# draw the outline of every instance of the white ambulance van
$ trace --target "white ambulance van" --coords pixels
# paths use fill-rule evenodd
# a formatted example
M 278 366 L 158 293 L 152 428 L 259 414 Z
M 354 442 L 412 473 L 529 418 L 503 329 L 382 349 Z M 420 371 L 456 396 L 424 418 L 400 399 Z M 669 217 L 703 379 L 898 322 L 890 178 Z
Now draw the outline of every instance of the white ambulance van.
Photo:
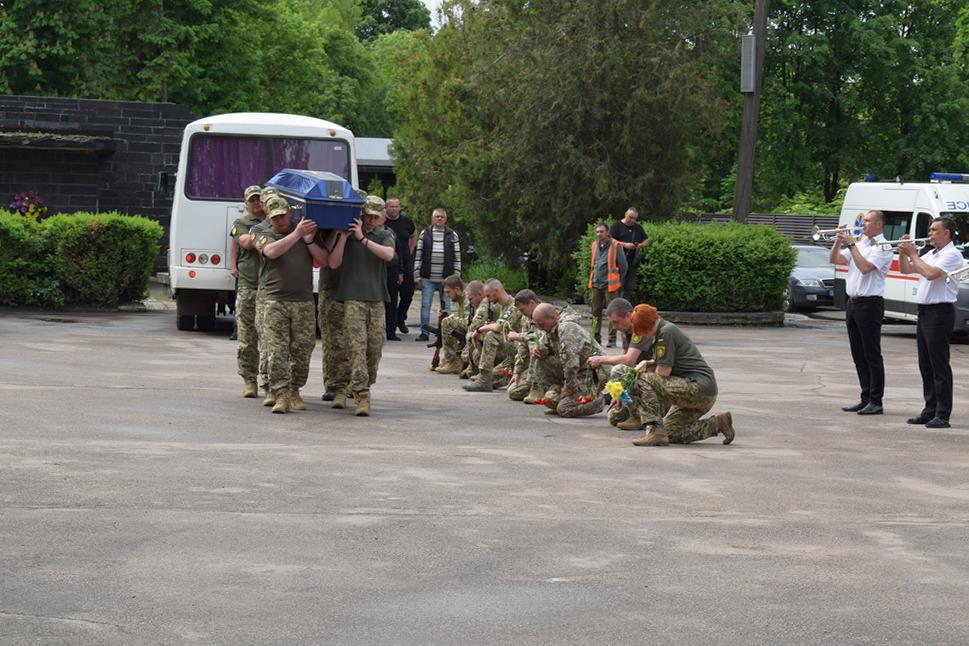
M 897 240 L 905 233 L 914 239 L 927 237 L 930 223 L 935 217 L 948 216 L 956 220 L 958 232 L 955 242 L 966 257 L 967 253 L 966 243 L 969 239 L 969 175 L 950 173 L 932 173 L 929 182 L 864 182 L 851 184 L 847 190 L 838 225 L 847 225 L 856 235 L 861 233 L 862 217 L 870 210 L 881 210 L 885 216 L 885 236 L 887 240 Z M 899 270 L 899 262 L 897 252 L 886 279 L 885 296 L 885 318 L 915 321 L 917 317 L 916 291 L 919 274 L 902 274 Z M 969 281 L 960 283 L 955 326 L 955 332 L 969 333 Z M 835 302 L 840 308 L 845 306 L 845 284 L 847 269 L 838 265 L 835 269 Z M 926 246 L 922 253 L 930 251 L 932 246 Z M 964 273 L 962 280 L 969 280 Z
M 328 121 L 304 116 L 264 113 L 236 113 L 212 116 L 187 124 L 183 135 L 171 215 L 168 263 L 170 291 L 177 304 L 177 327 L 181 330 L 207 330 L 213 327 L 217 310 L 229 301 L 235 289 L 235 279 L 230 273 L 230 240 L 228 233 L 232 224 L 243 212 L 243 191 L 247 186 L 264 183 L 283 168 L 332 172 L 358 186 L 354 139 L 351 131 Z

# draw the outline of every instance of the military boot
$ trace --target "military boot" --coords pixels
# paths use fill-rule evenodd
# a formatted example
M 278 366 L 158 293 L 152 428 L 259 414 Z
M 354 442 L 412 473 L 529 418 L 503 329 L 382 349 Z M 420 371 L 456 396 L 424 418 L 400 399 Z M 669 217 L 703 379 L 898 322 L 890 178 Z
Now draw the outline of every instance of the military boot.
M 643 424 L 639 416 L 635 414 L 631 414 L 628 418 L 623 421 L 617 423 L 616 426 L 619 430 L 628 431 L 637 431 L 643 429 Z
M 288 399 L 285 395 L 281 395 L 275 398 L 275 402 L 272 408 L 272 413 L 280 414 L 284 414 L 290 412 L 290 404 Z
M 632 441 L 632 443 L 637 446 L 668 446 L 670 442 L 667 432 L 663 428 L 653 427 L 649 427 L 649 432 L 641 438 Z
M 457 374 L 461 372 L 462 368 L 461 362 L 455 360 L 442 363 L 435 369 L 435 372 L 442 374 Z
M 323 394 L 322 393 L 321 400 L 324 401 L 334 401 L 335 395 L 333 391 L 327 388 Z
M 276 397 L 271 391 L 267 391 L 265 397 L 263 401 L 263 406 L 268 406 L 266 407 L 273 406 L 276 402 Z
M 298 390 L 292 390 L 289 395 L 288 398 L 291 409 L 295 411 L 306 411 L 306 406 L 304 400 L 302 399 Z
M 332 401 L 332 408 L 337 409 L 346 409 L 347 395 L 345 390 L 340 390 L 336 392 Z
M 254 382 L 246 382 L 244 387 L 243 394 L 243 398 L 256 398 L 258 394 L 257 384 L 253 381 Z
M 369 416 L 371 412 L 371 402 L 369 393 L 365 394 L 360 394 L 356 399 L 355 416 Z
M 723 413 L 717 414 L 714 417 L 716 423 L 718 432 L 724 436 L 723 443 L 724 445 L 728 445 L 733 441 L 735 434 L 732 422 L 732 416 L 730 412 Z
M 484 371 L 479 374 L 477 379 L 463 386 L 463 390 L 470 392 L 492 392 L 493 383 L 492 374 L 488 371 Z
M 544 398 L 545 391 L 546 390 L 539 385 L 533 384 L 527 395 L 522 401 L 526 404 L 536 404 L 540 400 Z

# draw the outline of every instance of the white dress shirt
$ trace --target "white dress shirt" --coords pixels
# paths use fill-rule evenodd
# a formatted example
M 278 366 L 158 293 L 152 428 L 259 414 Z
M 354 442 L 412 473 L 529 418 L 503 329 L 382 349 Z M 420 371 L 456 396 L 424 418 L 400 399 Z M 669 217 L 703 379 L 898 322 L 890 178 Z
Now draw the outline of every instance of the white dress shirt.
M 944 275 L 934 280 L 929 280 L 920 274 L 917 291 L 917 303 L 921 305 L 956 302 L 959 288 L 959 281 L 955 279 L 946 284 Z M 940 250 L 935 249 L 921 256 L 922 261 L 931 266 L 938 267 L 944 272 L 949 273 L 962 268 L 966 264 L 961 252 L 951 242 Z
M 861 271 L 856 265 L 850 249 L 842 249 L 840 253 L 841 257 L 848 265 L 848 275 L 846 281 L 846 293 L 850 297 L 884 296 L 885 278 L 891 266 L 894 254 L 892 250 L 879 247 L 879 243 L 885 242 L 885 237 L 880 233 L 873 241 L 867 235 L 860 241 L 856 243 L 859 253 L 867 260 L 874 265 L 874 270 L 866 274 Z

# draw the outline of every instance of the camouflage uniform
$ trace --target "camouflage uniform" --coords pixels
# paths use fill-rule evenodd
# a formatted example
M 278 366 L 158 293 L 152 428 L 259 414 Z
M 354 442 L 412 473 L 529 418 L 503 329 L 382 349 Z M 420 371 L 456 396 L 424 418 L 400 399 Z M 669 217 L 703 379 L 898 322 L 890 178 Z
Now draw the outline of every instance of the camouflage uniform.
M 512 369 L 513 375 L 519 379 L 514 386 L 509 387 L 507 396 L 514 401 L 523 401 L 534 385 L 531 352 L 537 345 L 541 335 L 541 331 L 530 317 L 521 316 L 519 322 L 517 331 L 521 338 L 515 342 L 515 350 Z
M 318 319 L 321 332 L 323 352 L 322 375 L 325 390 L 335 393 L 345 389 L 349 383 L 349 363 L 346 341 L 344 337 L 344 303 L 335 299 L 335 293 L 339 283 L 339 269 L 322 268 L 320 274 L 320 287 L 318 299 Z
M 495 373 L 507 368 L 509 364 L 496 365 L 496 362 L 505 362 L 506 358 L 513 355 L 514 345 L 507 340 L 507 333 L 513 329 L 517 329 L 521 316 L 514 304 L 513 298 L 505 304 L 496 304 L 495 308 L 501 308 L 496 321 L 498 325 L 498 331 L 485 333 L 481 339 L 481 348 L 478 366 L 479 372 L 491 371 L 494 377 L 507 379 L 509 375 Z
M 717 436 L 718 428 L 714 417 L 699 419 L 711 409 L 717 400 L 717 395 L 701 394 L 695 381 L 676 376 L 662 377 L 652 372 L 641 371 L 637 376 L 631 394 L 643 423 L 654 425 L 661 422 L 667 433 L 671 443 L 689 443 Z M 623 365 L 613 367 L 611 379 L 620 380 L 631 367 Z
M 534 326 L 537 332 L 529 345 L 529 353 L 534 349 L 538 349 L 541 354 L 538 358 L 529 356 L 529 376 L 531 383 L 537 386 L 546 392 L 545 399 L 557 399 L 560 386 L 564 379 L 561 361 L 558 355 L 552 349 L 549 343 L 549 335 Z M 570 307 L 566 305 L 557 308 L 559 323 L 566 322 L 579 323 L 581 316 Z
M 239 269 L 236 294 L 235 315 L 237 326 L 238 347 L 237 352 L 238 373 L 247 384 L 256 382 L 259 365 L 259 337 L 256 325 L 256 295 L 258 287 L 258 278 L 261 267 L 261 258 L 257 251 L 246 249 L 239 244 L 237 265 Z M 238 242 L 239 237 L 250 232 L 253 227 L 259 224 L 263 221 L 246 212 L 246 215 L 237 219 L 230 230 L 229 235 Z
M 560 319 L 555 327 L 547 333 L 547 344 L 552 355 L 557 357 L 561 365 L 561 380 L 554 381 L 550 390 L 552 395 L 551 400 L 547 405 L 562 417 L 575 417 L 591 415 L 600 412 L 603 408 L 603 401 L 600 395 L 600 386 L 605 380 L 601 370 L 590 367 L 587 362 L 589 357 L 603 354 L 603 349 L 576 320 Z M 570 396 L 562 397 L 560 392 L 556 398 L 555 385 L 561 385 L 561 391 L 567 391 Z M 585 403 L 579 403 L 578 398 L 593 398 Z M 552 376 L 550 370 L 546 370 L 548 378 Z
M 369 244 L 395 248 L 395 236 L 389 229 L 377 227 L 369 231 L 362 231 L 363 240 L 359 241 L 352 235 L 347 239 L 343 253 L 340 281 L 333 297 L 343 301 L 344 315 L 343 336 L 346 352 L 346 362 L 349 372 L 349 383 L 347 388 L 357 402 L 357 414 L 369 414 L 370 398 L 370 386 L 375 383 L 383 345 L 386 339 L 386 311 L 384 303 L 389 300 L 386 263 L 368 249 Z M 371 195 L 367 202 L 374 200 L 379 203 L 379 212 L 383 212 L 383 201 Z M 367 409 L 366 413 L 361 413 L 363 401 Z
M 316 315 L 313 301 L 276 301 L 267 299 L 264 305 L 264 337 L 268 358 L 269 386 L 272 393 L 278 397 L 300 390 L 307 382 L 311 356 L 315 346 Z
M 453 312 L 442 320 L 440 333 L 442 346 L 440 360 L 441 364 L 457 363 L 461 361 L 461 355 L 462 346 L 460 342 L 455 336 L 455 332 L 463 336 L 467 333 L 469 320 L 467 314 L 467 303 L 466 296 L 462 294 L 452 300 Z
M 255 298 L 254 315 L 254 324 L 256 333 L 260 340 L 264 338 L 265 302 L 266 267 L 260 256 L 260 265 Z M 268 351 L 264 344 L 261 340 L 258 346 L 259 355 L 258 360 L 258 372 L 261 384 L 268 390 L 269 379 L 268 374 Z M 263 233 L 271 229 L 268 216 L 258 224 L 252 227 L 249 232 L 252 237 L 253 242 Z M 262 195 L 267 193 L 265 188 Z
M 481 301 L 476 310 L 468 325 L 466 336 L 467 342 L 464 350 L 462 354 L 462 359 L 472 368 L 476 369 L 480 362 L 480 358 L 482 349 L 480 343 L 477 345 L 471 342 L 472 335 L 480 327 L 488 323 L 496 321 L 502 310 L 500 305 L 493 304 L 486 298 Z
M 264 289 L 266 296 L 262 309 L 263 317 L 262 337 L 267 355 L 270 391 L 279 399 L 305 386 L 308 376 L 310 359 L 315 345 L 316 314 L 312 297 L 312 257 L 305 245 L 299 242 L 277 259 L 264 258 L 265 278 Z M 282 239 L 287 235 L 277 232 L 270 227 L 259 234 L 253 245 L 261 254 L 268 244 Z M 293 271 L 291 262 L 297 264 L 300 288 L 291 290 L 298 296 L 288 296 L 282 293 L 290 289 L 290 284 L 282 278 L 292 279 L 292 275 L 276 273 L 287 266 Z M 273 295 L 273 280 L 278 281 L 277 285 L 282 285 L 280 295 Z M 273 202 L 266 206 L 271 210 Z

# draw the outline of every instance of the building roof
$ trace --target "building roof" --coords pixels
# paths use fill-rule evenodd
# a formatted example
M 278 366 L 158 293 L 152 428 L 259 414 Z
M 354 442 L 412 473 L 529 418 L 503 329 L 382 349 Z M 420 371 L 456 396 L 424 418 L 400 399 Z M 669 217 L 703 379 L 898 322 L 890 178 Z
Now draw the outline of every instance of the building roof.
M 392 139 L 388 138 L 365 138 L 359 137 L 355 139 L 357 164 L 358 167 L 382 168 L 392 169 L 394 166 L 394 161 L 391 154 L 390 147 L 392 143 Z

